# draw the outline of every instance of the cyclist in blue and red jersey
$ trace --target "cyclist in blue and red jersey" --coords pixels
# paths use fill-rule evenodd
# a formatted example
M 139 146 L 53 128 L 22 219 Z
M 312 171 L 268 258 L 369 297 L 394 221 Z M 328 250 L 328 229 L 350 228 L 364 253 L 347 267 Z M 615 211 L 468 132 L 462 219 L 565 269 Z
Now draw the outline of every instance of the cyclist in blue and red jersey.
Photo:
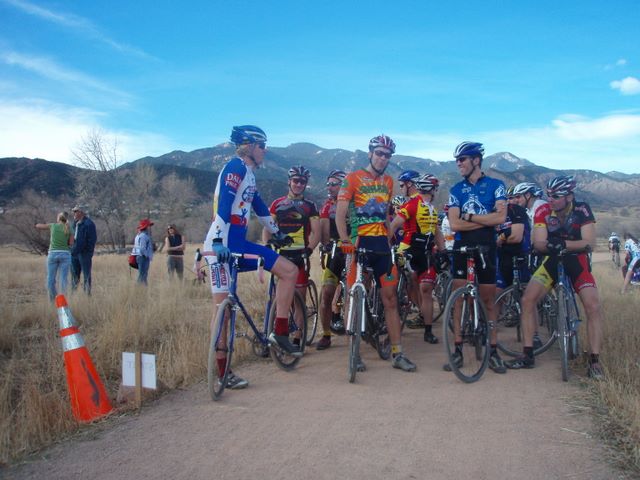
M 463 142 L 453 151 L 457 167 L 464 180 L 450 188 L 448 217 L 451 228 L 455 232 L 454 249 L 466 246 L 484 246 L 488 248 L 488 253 L 484 255 L 485 268 L 480 261 L 476 263 L 476 274 L 479 284 L 479 291 L 488 315 L 489 322 L 496 321 L 494 303 L 496 288 L 496 232 L 494 227 L 505 222 L 507 212 L 505 187 L 502 181 L 485 175 L 481 169 L 484 151 L 482 144 L 475 142 Z M 466 255 L 459 253 L 453 253 L 453 290 L 461 287 L 465 284 L 467 276 Z M 490 342 L 491 349 L 489 366 L 495 373 L 506 373 L 506 368 L 497 351 L 497 330 L 492 328 Z M 455 337 L 456 348 L 451 360 L 462 366 L 464 360 L 462 356 L 462 339 L 458 331 Z M 443 368 L 447 371 L 452 370 L 448 362 Z M 460 316 L 460 309 L 456 308 L 456 314 Z M 453 324 L 459 327 L 459 321 Z
M 249 242 L 246 238 L 251 208 L 255 212 L 259 220 L 273 235 L 275 242 L 282 245 L 287 243 L 288 237 L 279 230 L 257 190 L 253 170 L 260 167 L 264 161 L 267 137 L 263 130 L 254 125 L 232 127 L 231 140 L 236 146 L 236 156 L 224 166 L 219 174 L 214 194 L 213 211 L 213 220 L 204 243 L 204 251 L 213 251 L 216 255 L 204 257 L 210 269 L 210 279 L 213 296 L 213 324 L 218 306 L 228 294 L 230 277 L 228 262 L 232 253 L 259 254 L 264 260 L 264 267 L 279 278 L 279 287 L 276 293 L 276 317 L 274 330 L 268 339 L 271 345 L 287 354 L 298 357 L 303 353 L 288 340 L 288 313 L 293 297 L 298 270 L 294 264 L 285 258 L 281 257 L 268 247 Z M 227 388 L 245 388 L 249 382 L 230 373 Z M 220 377 L 224 374 L 226 362 L 226 350 L 217 350 L 216 355 Z M 242 260 L 241 267 L 243 271 L 257 268 L 257 261 Z
M 509 369 L 526 369 L 533 368 L 536 362 L 533 354 L 533 336 L 535 329 L 535 315 L 536 305 L 557 282 L 557 268 L 558 256 L 552 254 L 567 251 L 571 254 L 564 257 L 565 270 L 583 304 L 587 319 L 587 330 L 591 354 L 587 375 L 595 379 L 601 379 L 605 376 L 598 358 L 602 339 L 602 326 L 603 316 L 595 280 L 591 273 L 590 262 L 587 253 L 579 252 L 589 247 L 594 248 L 596 240 L 595 218 L 588 203 L 576 201 L 573 193 L 577 185 L 573 176 L 560 176 L 551 179 L 547 185 L 548 205 L 536 211 L 534 221 L 533 246 L 538 251 L 547 254 L 529 282 L 522 299 L 523 355 L 505 363 Z

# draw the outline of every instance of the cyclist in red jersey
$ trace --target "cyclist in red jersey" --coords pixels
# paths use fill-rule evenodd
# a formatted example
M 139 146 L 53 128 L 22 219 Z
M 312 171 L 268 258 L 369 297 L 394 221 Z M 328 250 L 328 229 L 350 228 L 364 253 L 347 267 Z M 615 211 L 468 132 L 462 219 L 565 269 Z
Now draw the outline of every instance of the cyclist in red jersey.
M 322 278 L 320 314 L 320 318 L 323 330 L 323 335 L 316 347 L 318 351 L 331 347 L 332 322 L 336 331 L 340 333 L 344 331 L 340 314 L 332 312 L 332 304 L 340 278 L 345 265 L 344 253 L 338 248 L 333 249 L 333 242 L 337 242 L 339 238 L 335 220 L 338 193 L 346 175 L 343 170 L 333 170 L 328 174 L 326 185 L 328 194 L 328 198 L 320 210 L 320 223 L 321 241 L 326 257 L 326 263 Z
M 548 205 L 540 207 L 536 212 L 534 220 L 533 243 L 536 250 L 543 253 L 558 253 L 566 249 L 570 252 L 583 250 L 596 244 L 595 218 L 588 204 L 576 201 L 573 193 L 577 185 L 573 176 L 560 176 L 552 179 L 547 183 Z M 591 353 L 587 376 L 596 379 L 601 379 L 605 376 L 599 360 L 599 355 L 602 338 L 602 325 L 603 317 L 596 283 L 591 271 L 587 253 L 577 253 L 565 257 L 565 269 L 575 289 L 583 304 L 587 318 L 588 337 Z M 535 329 L 535 306 L 557 282 L 557 256 L 545 256 L 528 284 L 522 299 L 522 322 L 524 342 L 523 355 L 505 363 L 507 367 L 513 369 L 529 369 L 535 367 L 535 359 L 533 355 L 533 336 Z
M 317 208 L 315 203 L 305 198 L 304 195 L 310 175 L 309 170 L 301 165 L 290 167 L 288 174 L 288 194 L 274 200 L 271 205 L 269 211 L 280 231 L 287 235 L 293 240 L 291 244 L 283 247 L 279 251 L 280 255 L 293 262 L 298 267 L 298 276 L 296 282 L 296 289 L 305 300 L 309 278 L 309 257 L 320 241 L 320 228 Z M 271 237 L 271 232 L 266 227 L 263 231 L 263 240 L 268 241 Z M 300 344 L 301 338 L 294 338 L 294 344 Z M 303 322 L 301 318 L 295 321 Z
M 435 249 L 439 251 L 444 250 L 444 238 L 438 226 L 438 213 L 432 203 L 440 181 L 434 176 L 429 174 L 418 176 L 413 182 L 417 190 L 417 194 L 411 197 L 405 205 L 399 209 L 390 227 L 390 237 L 399 228 L 404 225 L 404 236 L 399 250 L 406 252 L 410 255 L 410 265 L 413 270 L 413 284 L 419 283 L 419 304 L 425 328 L 424 341 L 433 344 L 438 343 L 438 338 L 432 333 L 433 313 L 433 300 L 432 293 L 436 277 L 436 267 L 433 261 L 436 258 L 431 256 Z
M 347 176 L 339 193 L 336 215 L 336 223 L 342 244 L 343 251 L 347 254 L 353 253 L 355 248 L 346 225 L 347 210 L 351 209 L 351 226 L 356 246 L 378 252 L 391 252 L 387 236 L 388 228 L 388 210 L 393 188 L 393 179 L 384 173 L 391 157 L 395 151 L 395 143 L 387 136 L 381 135 L 369 141 L 369 164 L 366 168 L 353 172 Z M 409 372 L 415 371 L 416 367 L 402 351 L 400 320 L 397 301 L 397 269 L 393 266 L 391 275 L 387 275 L 390 259 L 390 255 L 370 255 L 369 264 L 373 269 L 374 280 L 379 284 L 385 313 L 385 320 L 391 342 L 392 366 Z M 347 281 L 348 287 L 354 283 L 356 270 L 353 257 Z M 360 358 L 358 371 L 365 368 Z

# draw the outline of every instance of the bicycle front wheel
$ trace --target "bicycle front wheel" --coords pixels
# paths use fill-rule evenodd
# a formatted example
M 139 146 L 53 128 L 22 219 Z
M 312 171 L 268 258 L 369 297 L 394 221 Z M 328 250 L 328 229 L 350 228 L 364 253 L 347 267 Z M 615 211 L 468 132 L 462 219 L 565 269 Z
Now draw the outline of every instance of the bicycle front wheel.
M 319 313 L 319 305 L 317 288 L 313 280 L 310 280 L 307 288 L 308 302 L 306 306 L 307 312 L 306 316 L 307 318 L 306 346 L 311 346 L 317 332 Z
M 364 321 L 365 309 L 365 294 L 362 288 L 355 288 L 351 296 L 349 304 L 349 320 L 347 324 L 351 326 L 346 332 L 349 338 L 348 379 L 350 383 L 354 383 L 356 377 L 358 361 L 360 357 L 360 347 L 362 327 Z
M 443 336 L 450 368 L 459 379 L 466 383 L 472 383 L 480 379 L 488 365 L 490 352 L 489 341 L 489 328 L 486 311 L 479 299 L 473 298 L 465 286 L 452 292 L 445 307 L 443 326 Z M 456 344 L 456 330 L 459 330 L 460 341 Z M 456 352 L 462 355 L 461 360 Z
M 437 277 L 436 284 L 434 288 L 432 296 L 436 300 L 439 311 L 437 315 L 435 315 L 433 321 L 434 323 L 443 316 L 448 298 L 450 296 L 452 287 L 452 274 L 448 271 L 442 271 Z
M 235 322 L 235 314 L 232 303 L 229 299 L 225 299 L 219 306 L 215 318 L 210 340 L 208 359 L 208 372 L 207 376 L 209 392 L 212 400 L 217 401 L 224 391 L 230 370 L 231 362 L 233 351 L 233 329 Z M 217 354 L 221 352 L 226 352 L 226 358 L 221 354 L 219 359 Z M 220 372 L 220 365 L 224 365 L 224 370 Z
M 497 345 L 498 349 L 504 353 L 514 357 L 520 355 L 523 350 L 523 344 L 521 324 L 521 314 L 522 310 L 520 301 L 521 293 L 514 284 L 502 291 L 495 301 L 497 316 L 497 323 L 499 341 Z
M 299 344 L 300 351 L 304 352 L 306 343 L 305 341 L 307 329 L 307 316 L 305 303 L 300 294 L 296 291 L 294 294 L 293 300 L 288 312 L 289 336 L 290 343 Z M 269 350 L 271 356 L 277 366 L 286 371 L 293 369 L 299 363 L 300 357 L 294 357 L 285 353 L 274 347 L 270 347 Z M 272 332 L 274 328 L 276 316 L 276 303 L 274 302 L 271 308 L 269 319 L 269 324 L 268 335 Z
M 568 329 L 569 315 L 568 303 L 569 299 L 565 288 L 561 287 L 557 289 L 558 314 L 557 319 L 557 331 L 560 349 L 561 371 L 562 380 L 566 382 L 569 377 L 569 367 L 568 363 L 569 355 L 569 333 Z

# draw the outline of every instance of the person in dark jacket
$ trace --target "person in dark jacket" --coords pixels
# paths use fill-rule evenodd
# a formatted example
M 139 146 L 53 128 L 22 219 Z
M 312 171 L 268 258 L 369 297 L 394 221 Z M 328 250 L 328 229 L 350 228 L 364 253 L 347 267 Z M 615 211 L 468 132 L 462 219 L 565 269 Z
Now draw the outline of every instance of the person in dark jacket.
M 75 222 L 73 247 L 71 252 L 72 256 L 72 287 L 75 289 L 79 283 L 81 272 L 84 276 L 83 290 L 89 295 L 91 294 L 92 278 L 91 274 L 92 268 L 92 260 L 97 238 L 96 228 L 94 223 L 85 213 L 85 207 L 77 205 L 72 210 Z

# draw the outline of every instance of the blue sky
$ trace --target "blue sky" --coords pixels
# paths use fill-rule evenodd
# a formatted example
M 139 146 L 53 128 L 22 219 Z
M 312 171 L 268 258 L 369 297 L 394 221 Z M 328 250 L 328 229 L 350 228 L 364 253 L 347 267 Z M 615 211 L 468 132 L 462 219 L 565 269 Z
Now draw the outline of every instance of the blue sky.
M 459 2 L 404 1 L 390 2 L 196 1 L 183 4 L 158 0 L 73 2 L 29 0 L 0 0 L 0 156 L 29 156 L 71 163 L 71 151 L 91 129 L 101 129 L 107 138 L 116 138 L 123 162 L 180 149 L 188 151 L 226 142 L 232 125 L 251 123 L 266 129 L 271 146 L 284 146 L 306 140 L 326 148 L 365 149 L 369 138 L 384 131 L 396 140 L 399 153 L 450 161 L 454 147 L 463 139 L 484 142 L 488 154 L 505 150 L 543 166 L 640 173 L 640 3 L 634 1 L 495 1 Z

